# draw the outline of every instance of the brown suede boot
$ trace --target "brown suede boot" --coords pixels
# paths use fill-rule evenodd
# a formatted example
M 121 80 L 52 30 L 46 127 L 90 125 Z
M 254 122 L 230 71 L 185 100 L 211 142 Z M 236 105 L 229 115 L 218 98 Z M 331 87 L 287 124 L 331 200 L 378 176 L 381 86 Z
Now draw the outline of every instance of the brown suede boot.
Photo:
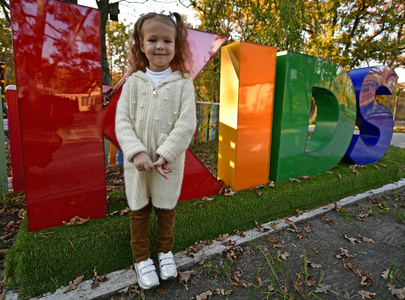
M 168 210 L 155 208 L 155 213 L 157 216 L 158 230 L 156 240 L 156 250 L 159 254 L 161 252 L 166 253 L 172 250 L 174 239 L 174 231 L 175 217 L 176 209 Z
M 149 204 L 141 209 L 137 211 L 131 211 L 130 215 L 131 235 L 131 247 L 133 254 L 135 264 L 145 260 L 147 260 L 151 255 L 150 248 L 149 229 L 150 216 L 152 211 L 152 206 L 153 205 Z

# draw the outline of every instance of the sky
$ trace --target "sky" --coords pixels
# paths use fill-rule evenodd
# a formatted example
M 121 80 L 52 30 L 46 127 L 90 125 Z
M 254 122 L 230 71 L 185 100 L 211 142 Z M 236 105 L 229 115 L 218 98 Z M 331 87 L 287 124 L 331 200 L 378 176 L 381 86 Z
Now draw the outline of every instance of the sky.
M 187 21 L 193 25 L 197 25 L 201 22 L 195 18 L 195 12 L 190 8 L 188 8 L 181 4 L 189 5 L 189 0 L 142 0 L 134 1 L 128 0 L 119 2 L 120 13 L 118 17 L 119 21 L 123 21 L 126 25 L 130 23 L 134 24 L 139 17 L 140 14 L 151 12 L 164 13 L 169 14 L 169 11 L 173 12 L 177 12 L 183 14 L 187 16 Z M 78 4 L 95 8 L 97 9 L 96 0 L 78 0 Z
M 121 1 L 119 4 L 120 13 L 119 16 L 119 21 L 123 21 L 126 25 L 130 23 L 134 24 L 139 17 L 139 15 L 143 13 L 154 12 L 158 12 L 169 13 L 169 11 L 176 12 L 183 14 L 187 16 L 187 21 L 193 25 L 197 25 L 200 24 L 199 20 L 195 18 L 195 14 L 194 10 L 183 5 L 181 3 L 187 5 L 189 4 L 188 0 L 181 0 L 181 2 L 178 0 L 142 0 L 134 1 L 129 0 L 125 1 Z M 97 8 L 96 0 L 78 0 L 78 4 L 90 7 Z M 399 77 L 398 82 L 405 82 L 405 68 L 397 68 L 395 71 Z

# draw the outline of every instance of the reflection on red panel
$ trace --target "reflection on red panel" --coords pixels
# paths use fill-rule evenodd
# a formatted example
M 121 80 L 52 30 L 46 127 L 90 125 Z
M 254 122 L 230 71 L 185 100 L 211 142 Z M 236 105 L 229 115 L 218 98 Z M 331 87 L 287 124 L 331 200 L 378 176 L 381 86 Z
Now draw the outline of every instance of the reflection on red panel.
M 33 231 L 62 224 L 62 221 L 67 221 L 76 216 L 84 218 L 100 218 L 106 213 L 106 203 L 104 153 L 103 138 L 97 127 L 97 115 L 102 103 L 101 90 L 101 55 L 100 32 L 100 14 L 98 10 L 57 1 L 14 0 L 10 2 L 11 9 L 13 40 L 23 157 L 29 230 Z
M 207 196 L 218 194 L 222 187 L 218 182 L 211 174 L 201 163 L 195 155 L 189 150 L 187 150 L 186 155 L 184 175 L 180 196 L 178 201 L 180 202 L 202 197 Z
M 16 85 L 6 87 L 6 95 L 8 112 L 9 128 L 10 154 L 12 175 L 13 189 L 14 192 L 18 192 L 24 190 L 25 186 L 23 172 L 23 162 L 21 144 L 20 128 L 18 108 Z

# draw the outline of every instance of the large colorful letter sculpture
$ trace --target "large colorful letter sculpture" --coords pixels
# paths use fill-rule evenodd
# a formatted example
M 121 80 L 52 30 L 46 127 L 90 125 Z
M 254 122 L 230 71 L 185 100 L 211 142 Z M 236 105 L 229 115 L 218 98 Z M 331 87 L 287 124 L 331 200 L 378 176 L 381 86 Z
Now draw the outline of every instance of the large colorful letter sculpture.
M 345 155 L 345 159 L 358 164 L 369 164 L 378 161 L 384 154 L 389 147 L 393 132 L 393 120 L 391 112 L 384 106 L 375 100 L 375 95 L 390 95 L 394 90 L 398 77 L 392 69 L 384 66 L 379 66 L 353 70 L 348 73 L 353 82 L 356 93 L 357 109 L 357 115 L 356 124 L 361 132 L 358 134 L 353 134 L 352 140 L 348 149 Z
M 343 68 L 322 59 L 291 52 L 282 52 L 277 54 L 276 85 L 273 130 L 271 157 L 270 180 L 278 181 L 302 175 L 311 175 L 327 171 L 337 164 L 343 157 L 350 143 L 355 123 L 356 109 L 355 92 L 350 78 Z M 308 132 L 311 96 L 315 99 L 317 107 L 317 122 L 312 136 L 308 141 Z
M 224 180 L 226 184 L 237 190 L 240 190 L 268 182 L 268 177 L 270 161 L 271 129 L 272 124 L 276 55 L 276 48 L 241 42 L 237 42 L 222 48 L 221 53 L 221 94 L 218 160 L 218 177 Z
M 84 218 L 100 218 L 106 214 L 106 199 L 103 133 L 116 143 L 114 128 L 116 102 L 119 97 L 119 90 L 114 96 L 109 106 L 100 111 L 102 105 L 100 25 L 100 11 L 82 6 L 56 1 L 15 0 L 11 2 L 11 11 L 17 85 L 20 126 L 29 230 L 33 231 L 58 225 L 76 216 Z M 204 167 L 192 153 L 188 151 L 186 157 L 185 175 L 180 201 L 218 193 L 221 186 Z M 193 56 L 192 75 L 194 79 L 226 41 L 228 37 L 190 29 L 188 38 Z
M 29 230 L 33 231 L 58 225 L 76 216 L 84 218 L 99 218 L 106 214 L 106 199 L 104 153 L 104 140 L 97 127 L 97 114 L 102 105 L 101 88 L 101 73 L 100 14 L 98 10 L 57 1 L 37 1 L 14 0 L 10 2 L 15 60 L 21 136 Z

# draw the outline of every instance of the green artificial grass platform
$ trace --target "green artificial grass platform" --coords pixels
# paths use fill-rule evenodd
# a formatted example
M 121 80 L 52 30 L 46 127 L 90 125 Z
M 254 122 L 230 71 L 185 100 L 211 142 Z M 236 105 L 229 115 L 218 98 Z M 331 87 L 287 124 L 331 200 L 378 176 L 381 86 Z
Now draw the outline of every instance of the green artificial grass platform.
M 366 191 L 400 179 L 403 175 L 404 151 L 392 146 L 378 163 L 362 168 L 357 168 L 358 175 L 350 169 L 350 165 L 342 162 L 328 173 L 318 174 L 300 182 L 286 180 L 275 184 L 274 188 L 262 187 L 260 197 L 255 189 L 239 191 L 233 196 L 216 195 L 212 201 L 197 199 L 179 203 L 177 207 L 174 252 L 183 250 L 201 240 L 213 240 L 220 234 L 233 234 L 235 230 L 244 231 L 255 227 L 255 221 L 261 224 L 294 214 L 297 209 L 303 211 L 336 201 L 347 196 Z M 91 220 L 83 225 L 69 226 L 60 226 L 35 232 L 28 232 L 26 218 L 22 223 L 14 244 L 6 254 L 5 269 L 3 274 L 9 288 L 18 287 L 20 298 L 30 297 L 52 291 L 61 286 L 66 286 L 78 276 L 84 275 L 84 279 L 92 279 L 95 266 L 99 275 L 130 267 L 132 263 L 132 255 L 130 247 L 130 237 L 129 214 L 122 216 L 118 214 L 101 219 Z M 127 208 L 124 192 L 110 193 L 109 212 Z M 156 257 L 154 250 L 154 241 L 157 231 L 156 218 L 153 214 L 150 227 L 152 256 Z

